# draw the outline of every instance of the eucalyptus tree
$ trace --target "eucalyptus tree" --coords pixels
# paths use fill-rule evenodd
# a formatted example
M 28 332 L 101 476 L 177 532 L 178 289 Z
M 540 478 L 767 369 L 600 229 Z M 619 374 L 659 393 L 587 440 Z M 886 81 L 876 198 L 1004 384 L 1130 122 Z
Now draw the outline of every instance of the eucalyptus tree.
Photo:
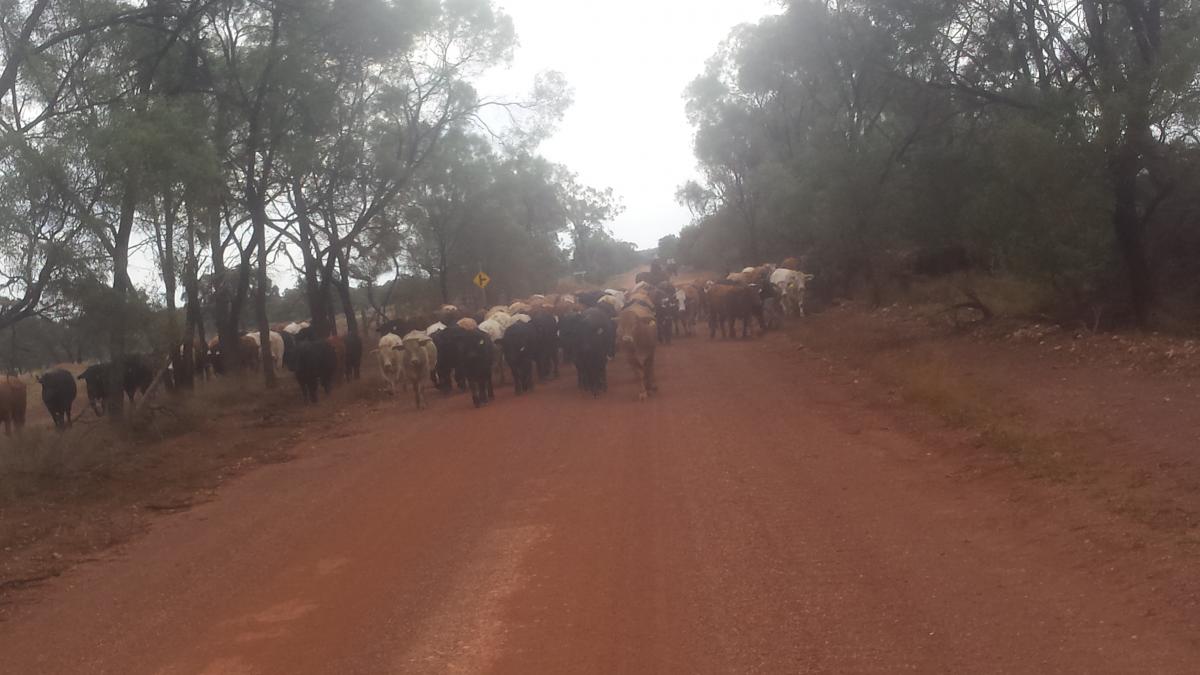
M 697 228 L 681 238 L 682 252 L 724 259 L 729 242 L 739 248 L 739 262 L 758 262 L 765 250 L 805 251 L 821 266 L 822 280 L 868 278 L 916 247 L 966 246 L 990 265 L 1044 281 L 1072 304 L 1084 305 L 1124 296 L 1135 320 L 1144 323 L 1152 306 L 1155 269 L 1182 249 L 1149 251 L 1154 226 L 1176 230 L 1198 217 L 1181 187 L 1196 159 L 1200 118 L 1200 7 L 1192 0 L 957 0 L 944 4 L 793 1 L 780 14 L 737 29 L 685 94 L 701 179 L 683 186 L 676 196 L 692 210 Z M 1123 294 L 1113 281 L 1123 273 Z
M 323 33 L 326 53 L 334 55 L 310 67 L 311 76 L 326 83 L 306 99 L 301 118 L 313 130 L 297 132 L 288 159 L 287 202 L 283 220 L 293 244 L 301 248 L 305 286 L 319 332 L 332 330 L 330 288 L 338 292 L 351 330 L 355 322 L 349 291 L 350 257 L 361 239 L 374 229 L 403 223 L 383 216 L 388 209 L 408 205 L 416 176 L 448 135 L 465 133 L 470 128 L 482 125 L 487 110 L 511 105 L 538 112 L 540 121 L 560 115 L 563 98 L 561 88 L 545 87 L 525 101 L 508 102 L 480 97 L 469 82 L 487 69 L 508 59 L 516 41 L 511 20 L 485 0 L 465 0 L 424 5 L 430 12 L 424 15 L 389 3 L 367 4 L 361 24 L 397 26 L 392 30 L 364 39 L 356 31 Z M 305 142 L 307 135 L 320 139 L 315 143 Z

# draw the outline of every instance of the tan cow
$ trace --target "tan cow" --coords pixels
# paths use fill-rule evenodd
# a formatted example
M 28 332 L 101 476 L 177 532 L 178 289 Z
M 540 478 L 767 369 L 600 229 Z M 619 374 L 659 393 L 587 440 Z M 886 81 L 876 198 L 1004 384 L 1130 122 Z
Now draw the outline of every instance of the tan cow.
M 700 315 L 701 303 L 701 290 L 694 284 L 684 284 L 677 289 L 676 296 L 679 306 L 678 321 L 685 335 L 693 335 Z
M 646 400 L 651 393 L 657 392 L 657 386 L 654 377 L 654 361 L 657 342 L 657 326 L 652 310 L 638 303 L 633 303 L 619 313 L 617 327 L 617 337 L 618 347 L 627 357 L 638 381 L 640 387 L 639 400 Z
M 394 395 L 398 388 L 406 388 L 402 362 L 404 355 L 402 338 L 392 333 L 387 333 L 380 338 L 376 352 L 378 357 L 381 373 L 384 379 L 387 390 L 390 395 Z
M 421 331 L 412 331 L 402 339 L 402 364 L 406 381 L 413 385 L 417 410 L 421 410 L 427 406 L 423 389 L 430 380 L 430 374 L 436 370 L 437 364 L 437 349 L 431 338 L 425 333 Z
M 0 418 L 3 422 L 5 434 L 10 436 L 14 427 L 18 432 L 24 427 L 27 403 L 27 390 L 25 384 L 16 379 L 6 379 L 0 382 Z

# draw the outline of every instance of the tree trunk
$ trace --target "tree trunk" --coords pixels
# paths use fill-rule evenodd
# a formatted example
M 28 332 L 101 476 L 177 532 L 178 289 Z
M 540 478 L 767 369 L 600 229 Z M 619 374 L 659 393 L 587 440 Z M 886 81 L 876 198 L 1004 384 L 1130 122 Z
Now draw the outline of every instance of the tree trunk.
M 293 198 L 292 202 L 296 211 L 304 270 L 304 283 L 305 295 L 309 308 L 313 333 L 319 336 L 331 335 L 331 328 L 327 318 L 330 313 L 326 293 L 321 281 L 322 266 L 315 252 L 316 244 L 310 212 L 300 179 L 296 176 L 292 181 L 291 187 Z
M 343 250 L 337 253 L 340 281 L 337 285 L 347 325 L 347 334 L 359 335 L 359 328 L 352 301 L 349 271 L 348 253 Z
M 1138 327 L 1148 326 L 1153 298 L 1152 284 L 1146 249 L 1144 224 L 1138 211 L 1137 182 L 1139 167 L 1138 153 L 1131 142 L 1125 141 L 1111 156 L 1109 162 L 1110 175 L 1113 182 L 1114 200 L 1113 221 L 1118 248 L 1124 264 L 1129 286 L 1131 306 Z
M 276 378 L 270 340 L 270 328 L 266 308 L 266 297 L 270 283 L 267 272 L 268 265 L 266 239 L 267 217 L 264 198 L 255 180 L 249 180 L 247 186 L 247 195 L 250 208 L 254 240 L 252 248 L 257 252 L 256 277 L 256 291 L 254 301 L 255 316 L 260 342 L 260 359 L 265 386 L 272 389 L 276 384 Z
M 194 341 L 197 336 L 204 345 L 203 319 L 198 289 L 196 247 L 195 217 L 191 204 L 187 204 L 185 236 L 187 245 L 183 280 L 185 299 L 185 321 L 186 329 L 183 339 L 183 364 L 186 375 L 183 382 L 176 383 L 188 389 L 193 389 L 196 375 Z
M 439 287 L 443 304 L 449 303 L 448 281 L 447 260 L 448 257 L 445 242 L 439 238 L 439 264 L 438 268 L 439 280 Z
M 157 232 L 161 273 L 164 284 L 168 326 L 168 337 L 171 348 L 170 357 L 173 376 L 172 387 L 191 389 L 191 362 L 182 356 L 191 352 L 190 340 L 184 340 L 179 325 L 176 297 L 177 291 L 177 280 L 174 249 L 177 212 L 176 203 L 169 187 L 163 194 L 163 218 L 161 232 Z
M 122 421 L 124 408 L 124 362 L 126 351 L 127 316 L 129 311 L 129 301 L 133 286 L 128 273 L 129 245 L 137 203 L 137 180 L 130 170 L 124 189 L 117 229 L 113 242 L 112 258 L 113 270 L 113 292 L 115 307 L 112 318 L 112 328 L 110 336 L 110 359 L 114 365 L 106 374 L 106 409 L 112 423 Z

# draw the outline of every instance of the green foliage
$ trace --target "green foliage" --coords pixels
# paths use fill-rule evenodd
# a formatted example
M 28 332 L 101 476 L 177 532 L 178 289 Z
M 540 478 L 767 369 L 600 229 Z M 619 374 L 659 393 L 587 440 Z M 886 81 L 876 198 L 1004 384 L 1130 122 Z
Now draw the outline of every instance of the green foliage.
M 694 222 L 680 234 L 680 257 L 691 264 L 728 269 L 782 255 L 803 255 L 825 285 L 842 293 L 862 284 L 881 285 L 918 252 L 963 246 L 978 266 L 1017 275 L 1054 289 L 1062 302 L 1078 311 L 1124 303 L 1120 277 L 1127 277 L 1134 310 L 1147 299 L 1137 261 L 1177 278 L 1187 266 L 1175 262 L 1185 248 L 1154 247 L 1156 231 L 1166 230 L 1177 244 L 1190 239 L 1181 233 L 1200 222 L 1200 209 L 1178 189 L 1197 150 L 1200 101 L 1200 7 L 1191 2 L 1171 4 L 1094 1 L 925 5 L 918 3 L 828 3 L 792 0 L 784 13 L 735 30 L 687 91 L 686 111 L 693 126 L 702 180 L 682 185 L 676 197 L 693 212 Z M 1045 17 L 1070 15 L 1074 21 L 1047 26 Z M 1193 274 L 1186 286 L 1200 291 L 1200 274 Z M 1146 16 L 1162 28 L 1148 34 Z
M 0 25 L 5 33 L 0 115 L 0 330 L 35 319 L 21 335 L 92 336 L 95 357 L 111 350 L 159 350 L 202 327 L 207 336 L 257 325 L 263 305 L 270 321 L 310 318 L 328 328 L 335 309 L 352 316 L 357 305 L 416 307 L 444 296 L 478 298 L 469 281 L 482 265 L 495 279 L 491 293 L 520 295 L 547 288 L 578 259 L 596 275 L 628 258 L 603 227 L 620 209 L 612 192 L 582 185 L 570 171 L 536 154 L 572 99 L 572 90 L 559 72 L 541 73 L 526 94 L 510 99 L 484 98 L 473 84 L 488 70 L 509 63 L 518 42 L 513 21 L 491 0 L 157 0 L 153 2 L 52 0 L 0 3 Z M 147 269 L 152 259 L 162 280 L 136 290 L 129 275 Z M 33 360 L 59 358 L 46 350 L 26 350 Z M 290 286 L 289 264 L 300 283 L 281 293 L 273 282 Z

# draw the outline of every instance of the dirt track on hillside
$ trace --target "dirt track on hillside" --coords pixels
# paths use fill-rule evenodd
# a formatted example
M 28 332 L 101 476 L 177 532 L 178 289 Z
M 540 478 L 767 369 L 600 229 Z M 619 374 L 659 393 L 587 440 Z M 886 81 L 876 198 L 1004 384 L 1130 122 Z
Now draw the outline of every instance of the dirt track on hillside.
M 1171 575 L 1187 571 L 1113 556 L 1097 534 L 1109 518 L 1052 487 L 963 478 L 955 454 L 919 441 L 887 414 L 860 401 L 853 382 L 837 382 L 782 335 L 751 341 L 684 340 L 659 353 L 661 396 L 639 405 L 626 363 L 610 364 L 611 392 L 595 401 L 574 389 L 574 371 L 518 400 L 507 390 L 493 406 L 476 412 L 462 395 L 439 400 L 419 415 L 407 397 L 352 410 L 341 426 L 302 437 L 299 461 L 256 471 L 223 490 L 217 500 L 158 523 L 145 538 L 59 578 L 0 626 L 5 673 L 521 673 L 1076 672 L 1080 673 L 1193 672 L 1200 656 L 1194 604 L 1174 597 Z

